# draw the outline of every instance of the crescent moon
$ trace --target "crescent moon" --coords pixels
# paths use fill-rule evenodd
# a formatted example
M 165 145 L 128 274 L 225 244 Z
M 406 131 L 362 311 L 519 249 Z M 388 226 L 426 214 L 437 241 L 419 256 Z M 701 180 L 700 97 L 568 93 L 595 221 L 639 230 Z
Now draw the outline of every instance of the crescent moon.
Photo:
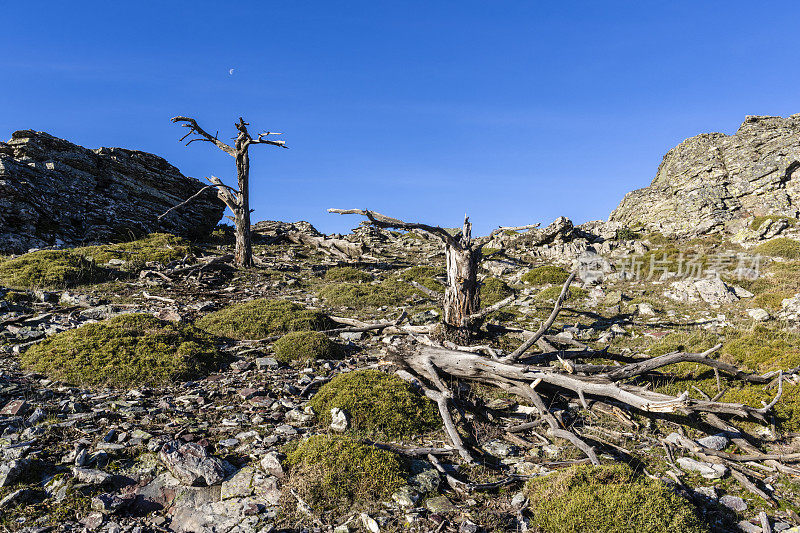
M 230 69 L 229 70 L 229 75 L 232 75 L 234 73 L 234 69 L 232 68 Z

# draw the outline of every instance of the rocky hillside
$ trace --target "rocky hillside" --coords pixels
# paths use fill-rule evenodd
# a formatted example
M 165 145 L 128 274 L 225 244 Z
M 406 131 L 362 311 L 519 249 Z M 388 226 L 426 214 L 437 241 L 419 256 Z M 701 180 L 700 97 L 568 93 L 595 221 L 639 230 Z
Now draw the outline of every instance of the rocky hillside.
M 628 193 L 608 219 L 632 228 L 642 228 L 672 236 L 726 231 L 735 234 L 756 217 L 771 216 L 796 219 L 800 208 L 800 114 L 788 117 L 748 116 L 734 135 L 718 133 L 702 134 L 686 140 L 666 154 L 650 186 Z
M 502 231 L 484 246 L 480 274 L 482 306 L 506 302 L 486 316 L 467 349 L 439 338 L 445 258 L 441 244 L 422 233 L 389 231 L 363 225 L 347 236 L 323 237 L 308 224 L 261 223 L 253 269 L 237 270 L 231 264 L 232 243 L 223 230 L 189 254 L 188 243 L 161 236 L 111 246 L 35 252 L 0 261 L 0 528 L 30 532 L 59 531 L 229 533 L 289 531 L 537 531 L 652 531 L 797 531 L 800 494 L 800 242 L 780 238 L 751 253 L 714 235 L 692 240 L 624 236 L 590 244 L 586 231 L 560 219 L 543 229 Z M 562 309 L 524 359 L 502 366 L 506 385 L 516 373 L 528 375 L 525 389 L 508 390 L 470 379 L 428 376 L 407 382 L 409 361 L 423 350 L 459 349 L 459 364 L 479 360 L 488 369 L 510 355 L 547 320 L 572 269 L 579 271 Z M 438 387 L 450 390 L 445 409 L 472 459 L 467 461 L 457 449 L 434 401 Z M 576 396 L 567 385 L 576 381 L 612 386 L 609 375 L 626 391 L 613 399 L 598 389 Z M 642 391 L 663 400 L 635 408 L 625 399 Z M 364 251 L 350 260 L 342 250 Z
M 198 180 L 187 177 L 161 157 L 149 153 L 119 148 L 104 148 L 90 150 L 42 132 L 24 130 L 15 132 L 8 143 L 0 143 L 0 252 L 19 253 L 35 247 L 113 242 L 157 231 L 166 231 L 177 235 L 194 238 L 208 235 L 221 218 L 225 207 L 212 190 L 208 190 L 195 199 L 191 207 L 173 211 L 159 223 L 158 216 L 199 191 L 203 185 Z

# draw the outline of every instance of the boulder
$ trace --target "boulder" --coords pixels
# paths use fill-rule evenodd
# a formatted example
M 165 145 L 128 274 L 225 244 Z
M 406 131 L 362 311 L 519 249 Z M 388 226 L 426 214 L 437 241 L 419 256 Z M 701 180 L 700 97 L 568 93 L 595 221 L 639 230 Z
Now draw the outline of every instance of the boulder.
M 24 130 L 13 133 L 9 143 L 0 143 L 0 253 L 22 253 L 31 248 L 55 245 L 74 245 L 111 242 L 155 232 L 167 232 L 190 238 L 197 238 L 207 235 L 222 217 L 225 207 L 212 188 L 204 191 L 187 206 L 172 211 L 159 222 L 159 216 L 200 191 L 204 184 L 196 179 L 187 177 L 161 157 L 145 152 L 120 148 L 102 148 L 91 150 L 42 132 Z
M 671 236 L 709 233 L 724 230 L 734 233 L 743 229 L 752 215 L 796 218 L 800 202 L 800 113 L 789 117 L 747 116 L 734 136 L 717 133 L 703 134 L 687 139 L 665 155 L 650 186 L 630 192 L 610 215 L 609 220 L 629 227 L 642 227 Z M 777 234 L 788 226 L 785 221 L 766 224 L 756 230 L 765 235 Z

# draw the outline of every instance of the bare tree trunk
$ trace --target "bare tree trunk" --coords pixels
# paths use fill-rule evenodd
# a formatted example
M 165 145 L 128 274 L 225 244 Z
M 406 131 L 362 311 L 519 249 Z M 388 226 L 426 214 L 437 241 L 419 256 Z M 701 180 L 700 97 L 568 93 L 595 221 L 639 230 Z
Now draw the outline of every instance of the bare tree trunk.
M 237 266 L 246 268 L 253 266 L 249 196 L 249 146 L 255 144 L 268 144 L 286 148 L 284 141 L 270 140 L 269 135 L 280 135 L 280 133 L 265 132 L 259 134 L 257 139 L 253 139 L 246 128 L 247 124 L 241 116 L 235 125 L 239 133 L 233 147 L 219 140 L 218 135 L 212 136 L 198 125 L 194 118 L 180 116 L 172 118 L 172 122 L 178 122 L 190 131 L 181 140 L 195 136 L 187 142 L 187 146 L 196 141 L 203 141 L 212 143 L 223 151 L 235 158 L 237 170 L 238 191 L 222 183 L 220 179 L 213 176 L 207 178 L 213 187 L 217 188 L 218 196 L 232 210 L 235 227 L 235 248 L 234 261 Z M 197 196 L 196 195 L 179 205 L 184 205 Z M 180 206 L 176 206 L 167 212 L 171 211 Z
M 456 248 L 448 245 L 445 251 L 446 259 L 447 285 L 444 297 L 443 306 L 444 317 L 443 324 L 445 337 L 459 344 L 465 344 L 470 338 L 471 325 L 467 319 L 478 312 L 480 308 L 479 284 L 477 280 L 477 276 L 481 254 L 481 247 Z
M 239 209 L 234 213 L 235 227 L 235 250 L 234 254 L 235 264 L 241 267 L 253 267 L 249 197 L 249 158 L 248 147 L 245 140 L 250 138 L 243 124 L 236 142 L 236 156 L 238 187 L 238 199 Z

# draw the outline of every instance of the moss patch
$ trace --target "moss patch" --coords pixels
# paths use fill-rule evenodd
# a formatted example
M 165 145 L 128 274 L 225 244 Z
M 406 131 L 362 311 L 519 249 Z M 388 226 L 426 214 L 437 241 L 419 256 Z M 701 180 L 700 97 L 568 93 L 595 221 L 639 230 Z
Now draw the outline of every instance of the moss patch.
M 405 475 L 398 459 L 394 454 L 359 442 L 346 436 L 318 435 L 305 440 L 293 451 L 287 454 L 286 462 L 290 468 L 288 485 L 316 511 L 331 511 L 345 514 L 355 505 L 363 505 L 389 499 L 392 493 L 405 484 Z
M 72 286 L 104 280 L 107 274 L 104 270 L 97 267 L 95 263 L 78 254 L 65 250 L 43 250 L 28 253 L 0 263 L 0 282 L 5 285 L 16 288 L 28 288 L 61 289 Z
M 172 261 L 178 260 L 192 253 L 190 243 L 182 238 L 170 234 L 160 233 L 155 233 L 134 241 L 107 245 L 83 247 L 72 249 L 73 253 L 79 254 L 85 257 L 90 257 L 98 264 L 105 264 L 113 259 L 124 260 L 123 270 L 136 272 L 145 267 L 147 263 L 152 262 L 166 264 Z
M 790 384 L 784 381 L 783 386 L 783 393 L 771 412 L 774 416 L 778 428 L 787 432 L 800 432 L 800 386 Z M 768 403 L 774 399 L 777 393 L 777 389 L 767 390 L 764 386 L 752 385 L 740 385 L 736 387 L 731 387 L 722 397 L 720 401 L 746 404 L 758 408 L 763 407 L 763 403 Z
M 413 295 L 418 294 L 417 290 L 406 284 L 396 280 L 388 280 L 383 282 L 367 284 L 357 283 L 339 283 L 326 286 L 317 293 L 331 305 L 341 307 L 348 307 L 358 309 L 404 304 Z
M 800 259 L 800 242 L 787 238 L 775 238 L 759 245 L 752 250 L 757 254 L 781 257 L 788 259 Z
M 414 266 L 399 273 L 397 278 L 407 281 L 415 281 L 429 289 L 437 292 L 444 293 L 446 287 L 436 278 L 446 275 L 445 269 L 426 266 Z
M 272 335 L 286 333 L 293 331 L 305 331 L 329 329 L 334 325 L 327 315 L 321 312 L 307 309 L 298 304 L 283 300 L 258 299 L 249 301 L 237 303 L 202 317 L 196 322 L 197 326 L 211 333 L 218 335 L 240 340 L 265 338 Z
M 700 330 L 694 331 L 690 330 L 688 331 L 678 331 L 672 332 L 653 343 L 649 350 L 649 354 L 654 357 L 674 352 L 701 353 L 715 346 L 719 341 L 719 336 L 706 331 Z
M 328 270 L 325 274 L 325 278 L 327 281 L 340 282 L 369 282 L 373 280 L 373 277 L 369 274 L 352 267 L 335 267 Z
M 488 307 L 512 295 L 513 291 L 505 282 L 497 278 L 491 277 L 484 280 L 481 285 L 480 292 L 481 306 Z
M 537 531 L 565 533 L 592 533 L 602 531 L 608 533 L 626 533 L 632 531 L 654 533 L 669 533 L 679 531 L 686 533 L 698 533 L 710 530 L 699 519 L 693 506 L 660 482 L 639 477 L 626 465 L 617 464 L 606 466 L 577 466 L 528 482 L 525 489 L 531 505 L 532 524 Z
M 722 359 L 749 370 L 762 373 L 775 370 L 795 368 L 800 365 L 800 335 L 781 330 L 776 330 L 758 325 L 750 332 L 737 333 L 723 345 L 721 352 Z
M 563 284 L 569 276 L 568 272 L 562 268 L 551 265 L 547 265 L 543 266 L 537 267 L 524 274 L 521 278 L 521 282 L 535 285 L 554 284 Z
M 309 363 L 318 359 L 338 359 L 342 357 L 343 353 L 341 346 L 332 341 L 323 333 L 311 331 L 299 331 L 286 334 L 273 344 L 275 359 L 286 364 L 296 363 Z
M 546 301 L 555 301 L 561 293 L 562 287 L 558 286 L 553 286 L 544 289 L 538 293 L 535 297 L 537 300 Z M 583 299 L 588 296 L 588 290 L 578 287 L 571 287 L 568 289 L 567 300 L 574 300 Z
M 782 219 L 786 219 L 790 226 L 795 226 L 797 222 L 796 218 L 789 217 L 785 217 L 773 215 L 767 215 L 765 216 L 755 216 L 750 223 L 750 227 L 752 230 L 756 230 L 760 228 L 762 224 L 768 220 L 773 222 Z
M 21 361 L 25 368 L 43 373 L 53 378 L 76 384 L 120 386 L 158 385 L 201 376 L 218 368 L 223 359 L 217 348 L 213 337 L 192 326 L 163 321 L 146 314 L 126 314 L 101 322 L 89 324 L 56 335 L 32 347 L 22 354 Z
M 112 259 L 124 260 L 123 270 L 127 272 L 138 272 L 149 262 L 167 263 L 190 254 L 191 250 L 189 243 L 183 239 L 169 234 L 152 234 L 144 238 L 131 242 L 57 250 L 43 250 L 24 254 L 18 257 L 0 262 L 0 282 L 12 287 L 25 288 L 61 289 L 72 286 L 105 281 L 113 271 L 96 266 L 108 263 Z
M 394 437 L 410 436 L 421 433 L 441 425 L 437 411 L 432 402 L 415 391 L 410 384 L 398 377 L 375 370 L 361 370 L 338 375 L 330 382 L 322 386 L 309 403 L 322 425 L 327 426 L 331 423 L 331 409 L 335 407 L 347 411 L 351 418 L 351 427 L 357 431 Z

